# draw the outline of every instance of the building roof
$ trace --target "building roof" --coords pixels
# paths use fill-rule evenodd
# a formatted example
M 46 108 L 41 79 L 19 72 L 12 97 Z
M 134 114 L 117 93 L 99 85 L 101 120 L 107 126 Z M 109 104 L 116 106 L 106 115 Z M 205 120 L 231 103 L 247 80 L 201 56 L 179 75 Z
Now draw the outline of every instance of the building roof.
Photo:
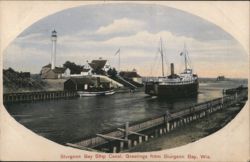
M 54 72 L 57 73 L 61 74 L 59 73 L 64 73 L 66 69 L 67 68 L 61 67 L 54 67 L 56 68 L 51 70 Z M 48 64 L 42 67 L 43 68 L 51 68 L 51 64 Z
M 51 64 L 46 64 L 48 65 L 43 66 L 44 69 L 46 67 L 51 68 Z
M 138 72 L 132 71 L 122 71 L 119 73 L 122 77 L 129 78 L 141 78 L 141 76 L 136 73 Z
M 55 69 L 51 69 L 56 73 L 64 73 L 66 69 L 67 68 L 59 67 L 55 67 Z
M 94 70 L 97 69 L 102 69 L 105 65 L 107 61 L 107 60 L 100 59 L 98 60 L 92 60 L 91 63 L 88 64 L 92 67 L 90 68 L 93 68 Z

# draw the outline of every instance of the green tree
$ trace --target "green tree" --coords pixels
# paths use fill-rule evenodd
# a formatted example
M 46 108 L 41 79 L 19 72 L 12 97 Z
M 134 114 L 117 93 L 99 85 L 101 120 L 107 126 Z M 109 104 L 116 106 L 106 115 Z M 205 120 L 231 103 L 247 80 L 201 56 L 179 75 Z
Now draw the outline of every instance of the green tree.
M 74 62 L 66 61 L 63 65 L 64 68 L 69 68 L 70 69 L 70 73 L 73 74 L 80 74 L 83 68 L 81 65 L 76 65 Z
M 108 75 L 112 77 L 115 77 L 117 74 L 117 70 L 114 68 L 110 68 L 107 72 Z

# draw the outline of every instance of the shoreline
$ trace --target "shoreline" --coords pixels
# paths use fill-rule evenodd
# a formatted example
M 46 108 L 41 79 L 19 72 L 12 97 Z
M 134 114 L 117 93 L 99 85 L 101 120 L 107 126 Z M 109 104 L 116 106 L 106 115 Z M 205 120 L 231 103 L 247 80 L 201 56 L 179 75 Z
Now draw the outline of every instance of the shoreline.
M 240 105 L 233 105 L 214 113 L 215 114 L 205 117 L 205 118 L 194 121 L 194 122 L 172 131 L 163 136 L 156 138 L 150 140 L 134 147 L 129 150 L 125 151 L 128 152 L 144 152 L 159 151 L 161 150 L 173 148 L 185 145 L 196 141 L 209 135 L 214 133 L 222 128 L 233 120 L 235 116 L 239 113 L 244 106 L 246 101 L 244 101 L 244 104 Z

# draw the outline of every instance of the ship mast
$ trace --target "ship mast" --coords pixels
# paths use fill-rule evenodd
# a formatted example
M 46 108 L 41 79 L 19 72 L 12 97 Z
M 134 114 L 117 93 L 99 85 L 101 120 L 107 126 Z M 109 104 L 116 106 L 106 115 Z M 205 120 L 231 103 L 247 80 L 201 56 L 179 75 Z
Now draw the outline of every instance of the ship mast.
M 187 73 L 187 55 L 186 44 L 184 42 L 184 52 L 183 50 L 184 54 L 185 66 L 185 70 Z
M 162 75 L 164 78 L 164 71 L 163 58 L 163 54 L 162 43 L 162 39 L 160 39 L 161 46 L 160 47 L 160 51 L 162 62 Z

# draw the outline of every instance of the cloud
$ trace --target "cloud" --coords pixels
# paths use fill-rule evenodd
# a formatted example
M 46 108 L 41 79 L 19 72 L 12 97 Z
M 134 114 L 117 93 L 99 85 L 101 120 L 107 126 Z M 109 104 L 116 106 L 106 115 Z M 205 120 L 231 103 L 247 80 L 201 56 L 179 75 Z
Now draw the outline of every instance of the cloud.
M 159 48 L 160 38 L 162 38 L 164 47 L 166 52 L 167 58 L 168 63 L 173 62 L 177 64 L 176 70 L 182 69 L 179 65 L 183 64 L 183 58 L 178 54 L 183 50 L 184 41 L 187 45 L 187 49 L 189 50 L 191 60 L 195 69 L 201 73 L 202 72 L 198 69 L 202 69 L 203 64 L 209 64 L 214 61 L 214 67 L 217 67 L 217 69 L 222 69 L 222 67 L 228 67 L 224 65 L 226 59 L 228 65 L 233 64 L 237 67 L 244 62 L 244 56 L 239 45 L 235 44 L 234 42 L 228 41 L 215 40 L 211 41 L 202 41 L 189 37 L 182 36 L 176 35 L 168 31 L 161 31 L 156 33 L 152 33 L 145 30 L 144 31 L 140 31 L 133 35 L 112 37 L 109 39 L 102 41 L 98 41 L 88 40 L 80 42 L 75 41 L 75 42 L 69 45 L 70 47 L 82 49 L 83 53 L 88 53 L 91 57 L 98 56 L 104 56 L 102 57 L 114 60 L 111 62 L 115 67 L 117 60 L 114 56 L 114 52 L 119 48 L 121 48 L 122 67 L 131 71 L 132 67 L 138 69 L 139 73 L 143 75 L 151 75 L 148 73 L 150 68 L 147 66 L 151 66 L 154 59 L 156 55 L 157 49 Z
M 16 70 L 27 71 L 34 73 L 38 73 L 40 71 L 41 67 L 50 62 L 50 53 L 49 55 L 47 54 L 51 52 L 50 51 L 45 49 L 42 50 L 35 47 L 24 47 L 20 46 L 20 44 L 15 43 L 13 44 L 12 44 L 7 48 L 3 57 L 3 62 L 4 68 L 12 67 L 13 68 Z
M 79 64 L 87 63 L 85 61 L 102 57 L 110 60 L 111 65 L 117 66 L 118 57 L 113 55 L 120 47 L 121 51 L 122 67 L 131 71 L 132 67 L 137 69 L 141 75 L 149 75 L 150 68 L 157 55 L 159 61 L 159 53 L 157 53 L 160 46 L 160 37 L 163 41 L 163 46 L 166 53 L 168 63 L 173 62 L 177 64 L 176 68 L 178 71 L 178 64 L 183 65 L 183 58 L 179 55 L 183 48 L 184 41 L 186 43 L 190 58 L 196 70 L 201 70 L 198 72 L 213 70 L 209 73 L 216 75 L 216 69 L 225 69 L 225 75 L 230 74 L 231 67 L 239 68 L 239 76 L 246 72 L 248 63 L 247 55 L 233 38 L 219 28 L 212 24 L 192 15 L 170 8 L 148 5 L 118 5 L 96 6 L 76 8 L 69 10 L 47 17 L 33 25 L 20 35 L 6 51 L 4 58 L 4 67 L 10 66 L 17 69 L 28 69 L 27 71 L 39 72 L 42 66 L 46 64 L 50 61 L 51 50 L 52 46 L 50 37 L 51 29 L 55 28 L 58 32 L 57 51 L 57 66 L 61 65 L 67 60 L 73 61 Z
M 118 57 L 113 55 L 119 47 L 121 50 L 121 64 L 123 69 L 130 70 L 136 68 L 141 75 L 145 76 L 152 75 L 152 66 L 157 55 L 159 61 L 159 53 L 157 53 L 160 46 L 160 37 L 163 41 L 163 46 L 166 53 L 166 58 L 168 63 L 172 62 L 176 64 L 176 71 L 179 72 L 182 70 L 183 58 L 179 54 L 183 48 L 184 42 L 186 43 L 188 48 L 193 66 L 197 72 L 201 73 L 205 70 L 209 71 L 210 68 L 204 66 L 214 62 L 213 66 L 218 69 L 229 68 L 225 64 L 225 60 L 227 60 L 227 65 L 234 64 L 237 69 L 244 63 L 244 68 L 246 63 L 244 61 L 243 52 L 241 50 L 240 46 L 230 41 L 212 40 L 214 41 L 202 41 L 189 37 L 177 35 L 169 31 L 150 32 L 146 30 L 141 30 L 131 35 L 120 35 L 109 37 L 103 40 L 97 40 L 85 39 L 81 37 L 76 33 L 73 35 L 63 35 L 58 37 L 57 48 L 57 66 L 62 65 L 65 61 L 69 60 L 79 64 L 85 64 L 87 60 L 95 59 L 101 57 L 108 59 L 111 65 L 117 67 Z M 30 37 L 27 41 L 33 40 L 34 46 L 29 44 L 24 45 L 19 41 L 17 42 L 8 49 L 4 62 L 5 67 L 7 65 L 17 69 L 26 69 L 30 67 L 30 70 L 25 71 L 39 72 L 42 67 L 50 61 L 51 49 L 51 40 L 47 46 L 43 46 L 39 45 L 40 39 L 34 39 L 36 35 Z M 156 70 L 161 68 L 154 67 L 154 75 L 159 75 L 160 73 Z M 207 72 L 206 74 L 211 74 Z
M 46 44 L 50 43 L 50 35 L 47 35 L 47 36 L 42 33 L 30 33 L 32 34 L 23 35 L 25 36 L 20 36 L 16 38 L 15 42 L 21 43 L 25 44 L 23 43 L 39 44 Z
M 18 39 L 23 41 L 24 40 L 36 38 L 38 38 L 42 36 L 42 33 L 32 33 L 27 35 L 21 36 L 19 36 Z
M 144 31 L 140 31 L 138 32 L 134 35 L 123 37 L 115 37 L 105 41 L 103 43 L 107 45 L 124 46 L 130 46 L 145 47 L 158 45 L 160 41 L 160 37 L 167 45 L 168 46 L 172 46 L 172 45 L 181 43 L 182 45 L 184 42 L 185 41 L 193 41 L 194 39 L 182 36 L 176 36 L 171 33 L 172 32 L 166 31 L 162 31 L 155 33 L 151 33 L 145 30 Z
M 163 46 L 167 54 L 167 57 L 169 61 L 175 60 L 176 58 L 180 58 L 179 54 L 183 49 L 184 42 L 186 44 L 190 54 L 191 54 L 191 58 L 200 59 L 206 59 L 210 58 L 210 60 L 216 58 L 216 57 L 222 59 L 227 57 L 227 59 L 237 59 L 240 52 L 240 47 L 237 45 L 229 41 L 223 41 L 217 40 L 205 42 L 194 39 L 194 38 L 176 35 L 168 31 L 161 31 L 156 33 L 152 33 L 145 30 L 144 31 L 140 31 L 133 35 L 125 36 L 120 36 L 112 37 L 106 40 L 101 41 L 99 40 L 87 40 L 77 36 L 67 36 L 59 39 L 58 44 L 58 52 L 64 53 L 65 58 L 70 53 L 82 53 L 82 55 L 88 55 L 94 57 L 94 56 L 112 58 L 116 50 L 120 48 L 124 58 L 133 58 L 138 57 L 142 58 L 149 57 L 154 57 L 159 48 L 160 44 L 160 37 L 163 41 Z M 238 53 L 238 55 L 234 54 Z
M 121 18 L 123 19 L 119 19 L 113 20 L 113 22 L 112 23 L 106 26 L 102 26 L 95 32 L 98 34 L 116 34 L 129 33 L 133 33 L 143 29 L 144 28 L 146 24 L 142 21 L 126 18 Z

